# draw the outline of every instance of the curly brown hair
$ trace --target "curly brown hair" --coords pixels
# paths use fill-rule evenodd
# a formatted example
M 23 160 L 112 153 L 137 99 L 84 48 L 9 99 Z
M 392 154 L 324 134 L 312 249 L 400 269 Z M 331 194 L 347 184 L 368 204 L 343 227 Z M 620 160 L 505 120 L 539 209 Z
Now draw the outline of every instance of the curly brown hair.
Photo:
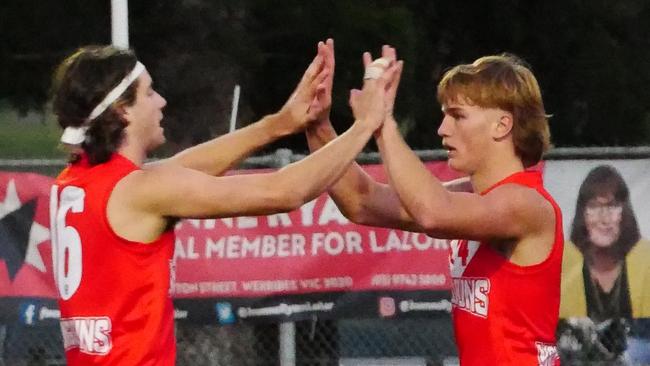
M 87 126 L 86 137 L 80 146 L 86 154 L 91 165 L 99 164 L 107 161 L 110 157 L 119 147 L 123 140 L 125 127 L 127 123 L 114 108 L 109 107 L 95 119 L 88 121 L 88 117 L 92 111 L 105 97 L 135 66 L 137 59 L 133 51 L 126 49 L 119 49 L 112 46 L 86 46 L 79 49 L 63 60 L 54 73 L 52 88 L 52 107 L 61 128 Z M 137 84 L 137 79 L 112 105 L 130 105 L 135 104 Z M 79 153 L 73 152 L 70 160 L 74 162 L 80 158 Z

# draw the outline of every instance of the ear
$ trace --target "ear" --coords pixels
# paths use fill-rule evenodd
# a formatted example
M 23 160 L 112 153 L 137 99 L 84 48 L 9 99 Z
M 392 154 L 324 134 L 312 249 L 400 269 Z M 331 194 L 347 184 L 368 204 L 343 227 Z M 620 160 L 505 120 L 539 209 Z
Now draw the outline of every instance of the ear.
M 514 122 L 514 118 L 510 112 L 500 111 L 499 115 L 496 117 L 498 118 L 495 125 L 494 134 L 494 138 L 499 140 L 504 138 L 510 134 L 512 130 Z
M 115 112 L 122 118 L 124 122 L 129 123 L 130 123 L 131 119 L 131 115 L 129 106 L 122 104 L 118 104 L 113 107 Z

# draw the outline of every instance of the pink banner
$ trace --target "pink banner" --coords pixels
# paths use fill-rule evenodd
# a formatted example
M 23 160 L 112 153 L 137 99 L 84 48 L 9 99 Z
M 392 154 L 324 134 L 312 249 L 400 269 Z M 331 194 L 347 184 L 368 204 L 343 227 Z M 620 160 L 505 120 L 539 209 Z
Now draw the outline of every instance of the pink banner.
M 356 225 L 349 222 L 341 213 L 328 195 L 324 194 L 291 213 L 259 217 L 244 217 L 209 220 L 184 220 L 177 225 L 176 260 L 174 294 L 178 298 L 213 297 L 260 297 L 269 295 L 372 290 L 437 290 L 449 288 L 446 241 L 433 239 L 425 235 Z M 51 252 L 49 238 L 49 189 L 52 178 L 34 174 L 2 172 L 0 178 L 0 227 L 11 233 L 4 236 L 2 246 L 8 248 L 0 259 L 0 296 L 8 297 L 23 296 L 53 298 L 55 294 L 51 272 Z M 457 175 L 442 162 L 434 162 L 427 165 L 434 174 L 443 180 L 455 179 Z M 370 174 L 380 180 L 384 180 L 383 168 L 379 165 L 364 166 Z
M 53 281 L 49 225 L 49 192 L 52 178 L 30 173 L 20 173 L 0 172 L 0 297 L 37 297 L 54 298 L 56 294 Z

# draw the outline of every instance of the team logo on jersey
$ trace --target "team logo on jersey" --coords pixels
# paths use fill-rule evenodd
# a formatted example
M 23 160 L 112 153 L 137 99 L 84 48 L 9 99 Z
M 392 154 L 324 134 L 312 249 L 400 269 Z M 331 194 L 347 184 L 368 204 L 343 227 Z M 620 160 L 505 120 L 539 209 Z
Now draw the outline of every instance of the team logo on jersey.
M 221 324 L 233 324 L 236 320 L 235 315 L 232 309 L 232 304 L 227 302 L 219 302 L 215 304 L 215 308 L 217 315 L 218 322 Z
M 112 327 L 110 318 L 106 317 L 76 317 L 61 319 L 60 325 L 63 337 L 64 347 L 66 351 L 74 348 L 79 348 L 80 352 L 93 355 L 105 355 L 109 353 L 112 347 L 111 332 Z
M 539 342 L 534 342 L 537 349 L 538 357 L 537 355 L 538 361 L 538 366 L 554 366 L 559 359 L 557 348 L 554 344 L 550 344 Z
M 452 278 L 457 278 L 462 276 L 465 270 L 475 255 L 480 245 L 480 243 L 476 241 L 456 240 L 450 240 L 450 269 Z
M 476 241 L 456 240 L 450 241 L 450 268 L 452 280 L 452 297 L 451 301 L 453 306 L 460 309 L 481 317 L 487 317 L 489 301 L 490 282 L 488 278 L 467 277 L 463 277 L 465 271 L 471 261 L 480 247 L 480 243 Z
M 487 317 L 488 313 L 489 300 L 490 282 L 488 278 L 470 278 L 464 277 L 462 278 L 452 278 L 452 296 L 451 301 L 453 306 L 460 309 L 481 317 Z

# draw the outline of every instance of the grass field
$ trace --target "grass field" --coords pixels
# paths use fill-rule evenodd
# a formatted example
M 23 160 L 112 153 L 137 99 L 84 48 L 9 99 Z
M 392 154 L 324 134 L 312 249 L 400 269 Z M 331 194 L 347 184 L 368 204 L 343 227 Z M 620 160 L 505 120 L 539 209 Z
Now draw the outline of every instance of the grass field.
M 39 158 L 62 158 L 66 155 L 58 146 L 58 141 L 61 131 L 56 125 L 53 117 L 49 115 L 44 116 L 37 113 L 31 113 L 25 116 L 21 116 L 15 111 L 5 107 L 0 109 L 0 159 Z

